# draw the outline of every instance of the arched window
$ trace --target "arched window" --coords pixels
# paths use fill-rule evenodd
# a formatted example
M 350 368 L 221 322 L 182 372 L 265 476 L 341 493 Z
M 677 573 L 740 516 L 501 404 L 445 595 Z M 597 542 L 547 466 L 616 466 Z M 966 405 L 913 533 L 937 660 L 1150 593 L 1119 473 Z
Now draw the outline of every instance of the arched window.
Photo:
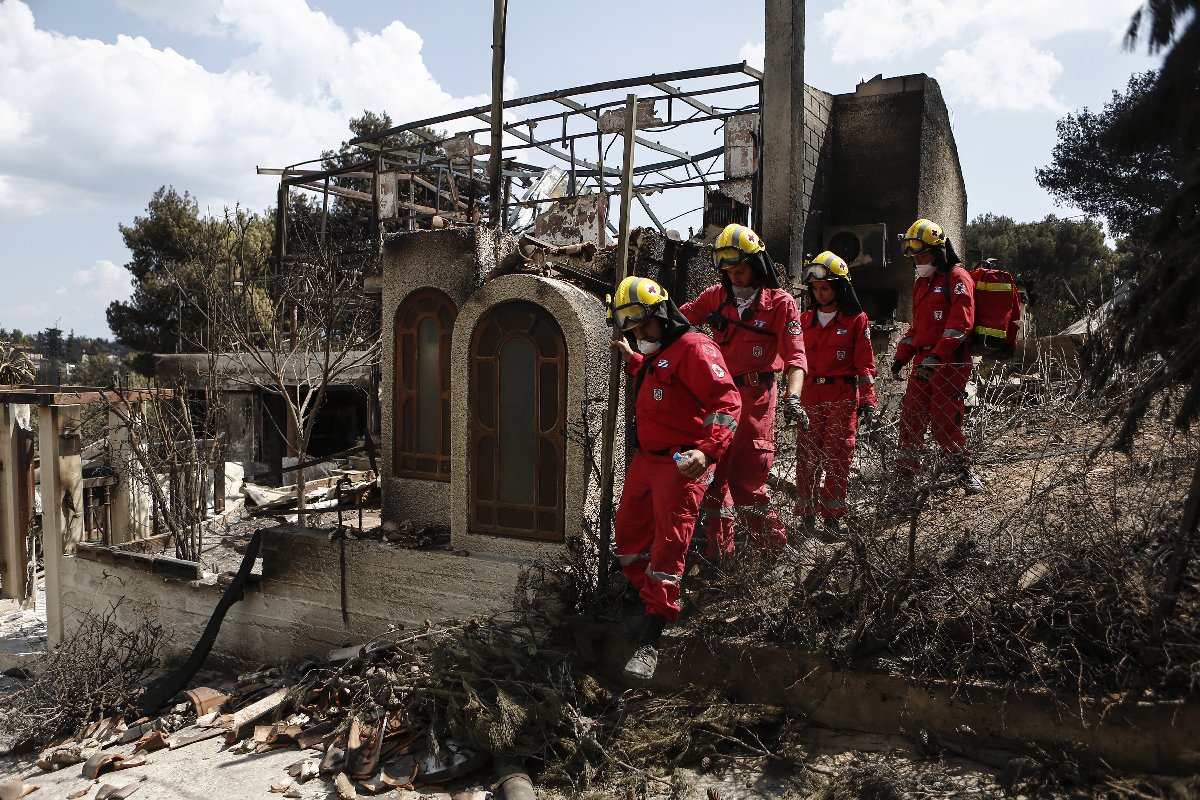
M 530 302 L 516 301 L 494 307 L 478 322 L 470 350 L 471 475 L 470 532 L 551 541 L 564 540 L 564 513 L 566 350 L 562 331 L 549 312 Z
M 409 296 L 398 308 L 395 319 L 394 378 L 393 401 L 393 472 L 396 476 L 445 481 L 450 481 L 450 353 L 451 334 L 457 310 L 449 297 L 436 289 L 422 289 Z

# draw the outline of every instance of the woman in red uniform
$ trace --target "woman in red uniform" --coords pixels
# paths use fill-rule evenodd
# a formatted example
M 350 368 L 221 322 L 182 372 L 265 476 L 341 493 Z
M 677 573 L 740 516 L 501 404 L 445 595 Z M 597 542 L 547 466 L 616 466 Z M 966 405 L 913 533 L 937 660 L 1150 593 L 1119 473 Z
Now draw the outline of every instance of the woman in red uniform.
M 917 219 L 902 237 L 904 255 L 913 259 L 915 273 L 912 325 L 897 345 L 891 370 L 893 377 L 900 380 L 904 365 L 913 364 L 900 412 L 896 472 L 908 480 L 919 471 L 927 431 L 931 432 L 944 458 L 958 475 L 959 483 L 967 494 L 980 494 L 986 489 L 970 467 L 970 455 L 963 432 L 965 389 L 973 365 L 967 338 L 975 326 L 974 282 L 953 249 L 953 245 L 938 224 L 927 219 Z
M 816 516 L 822 516 L 825 530 L 836 536 L 844 533 L 843 518 L 847 512 L 847 485 L 858 425 L 872 417 L 877 403 L 874 387 L 876 369 L 867 315 L 863 313 L 850 281 L 848 264 L 835 254 L 826 250 L 807 263 L 803 278 L 809 293 L 810 306 L 800 317 L 809 369 L 801 399 L 810 421 L 809 428 L 797 427 L 797 514 L 803 516 L 806 530 L 817 533 Z

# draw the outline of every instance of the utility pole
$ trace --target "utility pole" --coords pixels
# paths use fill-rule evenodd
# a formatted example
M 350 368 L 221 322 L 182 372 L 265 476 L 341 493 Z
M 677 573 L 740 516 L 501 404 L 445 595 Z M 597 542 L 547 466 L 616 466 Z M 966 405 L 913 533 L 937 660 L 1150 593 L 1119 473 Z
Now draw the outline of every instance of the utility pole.
M 489 219 L 490 224 L 501 228 L 501 164 L 503 128 L 503 86 L 505 51 L 507 0 L 494 0 L 491 117 L 491 139 L 488 171 L 490 196 Z

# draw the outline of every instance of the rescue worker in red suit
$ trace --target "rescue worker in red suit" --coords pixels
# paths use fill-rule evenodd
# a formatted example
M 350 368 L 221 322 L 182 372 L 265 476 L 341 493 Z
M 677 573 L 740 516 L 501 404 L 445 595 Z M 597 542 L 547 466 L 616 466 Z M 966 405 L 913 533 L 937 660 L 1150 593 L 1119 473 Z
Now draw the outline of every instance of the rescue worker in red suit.
M 811 422 L 809 429 L 797 429 L 796 514 L 803 517 L 805 529 L 819 538 L 837 539 L 845 533 L 843 519 L 847 512 L 847 487 L 858 427 L 869 422 L 878 404 L 874 388 L 876 368 L 867 315 L 863 311 L 852 286 L 847 262 L 835 254 L 826 250 L 807 263 L 803 278 L 811 302 L 800 318 L 809 368 L 801 400 Z M 822 526 L 817 528 L 817 515 L 823 518 Z
M 919 470 L 927 430 L 931 430 L 939 449 L 958 475 L 960 485 L 971 495 L 985 491 L 982 483 L 970 468 L 970 456 L 963 433 L 965 389 L 972 367 L 968 336 L 974 326 L 974 283 L 939 224 L 926 219 L 917 219 L 902 237 L 904 255 L 913 259 L 915 270 L 912 325 L 897 345 L 891 370 L 893 377 L 899 380 L 906 364 L 913 363 L 901 409 L 895 471 L 902 477 L 910 480 Z
M 786 373 L 788 395 L 800 395 L 807 367 L 798 310 L 793 296 L 781 288 L 772 262 L 758 236 L 747 226 L 730 224 L 721 232 L 714 245 L 714 262 L 720 273 L 720 282 L 705 289 L 699 296 L 679 309 L 692 324 L 707 323 L 741 394 L 742 410 L 738 429 L 727 456 L 718 463 L 714 479 L 702 503 L 707 556 L 720 556 L 734 551 L 734 510 L 748 528 L 753 543 L 767 551 L 780 552 L 787 542 L 787 530 L 770 505 L 771 497 L 766 484 L 774 460 L 778 373 Z M 798 400 L 784 412 L 807 424 Z
M 635 387 L 635 421 L 638 446 L 627 472 L 615 520 L 616 553 L 623 572 L 638 591 L 646 612 L 639 638 L 639 646 L 625 667 L 626 676 L 637 681 L 651 678 L 657 665 L 659 636 L 665 623 L 676 621 L 680 611 L 679 599 L 687 554 L 702 497 L 715 467 L 729 448 L 738 427 L 741 399 L 719 350 L 707 336 L 693 329 L 661 286 L 649 278 L 631 277 L 624 279 L 608 303 L 610 323 L 634 337 L 637 352 L 624 337 L 614 341 Z

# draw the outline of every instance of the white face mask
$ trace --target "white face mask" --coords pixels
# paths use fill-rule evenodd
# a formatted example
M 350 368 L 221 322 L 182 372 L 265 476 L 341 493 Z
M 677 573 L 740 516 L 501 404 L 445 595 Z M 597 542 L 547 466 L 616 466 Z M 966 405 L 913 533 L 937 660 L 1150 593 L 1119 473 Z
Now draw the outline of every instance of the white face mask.
M 936 265 L 931 263 L 930 264 L 920 265 L 915 265 L 915 269 L 917 277 L 928 277 L 932 275 L 936 269 Z
M 646 355 L 652 354 L 660 349 L 661 345 L 661 342 L 644 340 L 637 340 L 637 349 L 641 354 Z
M 759 287 L 751 286 L 742 287 L 734 286 L 732 288 L 735 298 L 742 300 L 749 300 L 753 298 Z

